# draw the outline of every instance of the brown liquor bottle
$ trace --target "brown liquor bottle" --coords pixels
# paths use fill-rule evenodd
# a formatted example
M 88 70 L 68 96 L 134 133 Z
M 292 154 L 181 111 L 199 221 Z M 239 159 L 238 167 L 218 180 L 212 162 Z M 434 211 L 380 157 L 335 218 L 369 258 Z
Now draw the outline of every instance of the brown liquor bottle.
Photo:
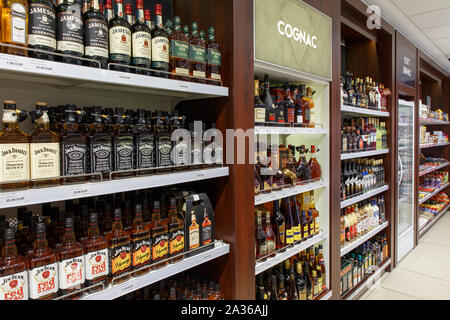
M 25 259 L 20 254 L 19 256 L 15 242 L 15 233 L 13 228 L 7 228 L 3 230 L 4 236 L 4 246 L 2 249 L 2 257 L 0 260 L 0 300 L 28 300 L 28 283 Z
M 196 220 L 196 215 L 195 211 L 191 211 L 191 224 L 189 227 L 189 250 L 193 250 L 199 247 L 200 245 L 200 227 Z
M 131 250 L 130 237 L 127 231 L 123 231 L 121 216 L 121 208 L 115 208 L 113 216 L 112 231 L 106 235 L 107 242 L 108 244 L 109 258 L 110 280 L 120 277 L 119 281 L 114 281 L 114 283 L 119 283 L 123 282 L 129 278 L 129 276 L 119 277 L 123 274 L 129 271 L 131 266 Z
M 176 198 L 171 198 L 168 212 L 169 220 L 169 242 L 170 240 L 169 249 L 169 256 L 172 257 L 180 254 L 184 252 L 185 244 L 185 224 L 184 219 L 181 213 L 177 210 L 176 203 Z M 171 260 L 170 259 L 170 263 L 178 262 L 184 258 L 184 256 L 180 256 Z
M 7 44 L 23 47 L 26 47 L 28 42 L 27 32 L 28 16 L 27 17 L 28 9 L 28 1 L 24 0 L 16 0 L 8 1 L 2 0 L 1 6 L 1 42 Z M 16 55 L 27 56 L 27 51 L 22 49 L 7 47 L 2 47 L 2 53 L 12 54 Z
M 89 217 L 89 221 L 88 236 L 83 241 L 85 266 L 86 286 L 92 286 L 100 282 L 106 281 L 109 273 L 109 264 L 107 244 L 106 239 L 100 235 L 98 224 L 98 217 L 96 213 L 92 213 Z M 97 291 L 102 287 L 95 287 L 91 292 Z
M 30 116 L 34 124 L 35 129 L 31 135 L 30 152 L 31 179 L 46 179 L 32 182 L 33 186 L 51 186 L 59 184 L 60 168 L 60 140 L 58 135 L 54 132 L 50 130 L 50 126 L 48 114 L 47 104 L 42 102 L 36 102 L 36 110 L 30 113 Z
M 29 298 L 34 300 L 49 299 L 55 298 L 59 288 L 58 280 L 58 270 L 57 259 L 55 251 L 48 247 L 46 236 L 46 228 L 44 222 L 39 222 L 36 226 L 36 237 L 33 246 L 33 250 L 26 255 L 26 261 L 28 273 L 29 285 Z
M 170 46 L 170 56 L 169 71 L 173 74 L 169 77 L 172 79 L 187 81 L 191 81 L 189 77 L 183 77 L 183 75 L 189 75 L 190 66 L 189 59 L 189 39 L 181 31 L 181 22 L 180 17 L 176 16 L 174 19 L 174 32 L 169 36 Z
M 28 114 L 24 111 L 17 110 L 16 102 L 7 100 L 4 103 L 3 122 L 2 120 L 3 129 L 0 133 L 0 188 L 3 190 L 24 189 L 29 187 L 29 181 L 6 183 L 4 182 L 27 180 L 30 178 L 29 148 L 30 137 L 24 133 L 19 128 L 19 123 L 25 120 Z
M 207 83 L 206 78 L 206 44 L 204 40 L 200 37 L 198 31 L 198 25 L 195 21 L 192 24 L 192 35 L 189 41 L 190 45 L 190 75 L 197 78 L 190 79 L 195 82 L 202 83 Z
M 132 38 L 132 62 L 133 66 L 147 69 L 151 69 L 151 29 L 145 24 L 144 5 L 144 0 L 136 0 L 136 23 L 133 24 L 131 28 Z M 141 69 L 137 69 L 134 71 L 138 74 L 146 75 L 150 75 L 150 71 Z
M 154 264 L 151 269 L 158 269 L 167 264 L 168 262 L 156 263 L 167 258 L 169 253 L 169 239 L 168 228 L 167 224 L 164 224 L 161 218 L 160 207 L 160 202 L 155 200 L 153 204 L 152 221 L 152 229 L 151 233 L 152 239 L 152 264 Z
M 83 288 L 85 280 L 85 276 L 84 255 L 83 246 L 75 240 L 74 223 L 73 218 L 66 218 L 65 221 L 63 243 L 56 248 L 58 263 L 58 270 L 60 295 L 65 295 L 74 292 Z M 81 295 L 76 294 L 69 297 L 73 299 L 81 296 Z
M 139 271 L 133 274 L 137 275 L 141 275 L 149 272 L 149 268 L 143 268 L 149 265 L 151 261 L 151 249 L 152 245 L 151 240 L 150 230 L 144 226 L 142 215 L 143 212 L 141 204 L 136 204 L 135 209 L 135 215 L 133 221 L 133 228 L 129 231 L 130 233 L 132 252 L 132 270 L 142 269 Z
M 218 86 L 222 85 L 221 80 L 222 80 L 221 71 L 221 52 L 218 44 L 215 40 L 215 30 L 212 26 L 208 30 L 208 40 L 206 45 L 207 47 L 207 78 L 211 80 L 211 83 Z

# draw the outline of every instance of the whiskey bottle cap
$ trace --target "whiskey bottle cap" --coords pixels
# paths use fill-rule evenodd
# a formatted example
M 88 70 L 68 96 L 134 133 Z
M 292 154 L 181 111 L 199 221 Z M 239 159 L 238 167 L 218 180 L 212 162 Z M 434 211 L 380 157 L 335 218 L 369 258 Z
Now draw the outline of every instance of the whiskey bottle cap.
M 156 4 L 155 7 L 155 15 L 157 15 L 161 16 L 162 14 L 162 5 L 160 4 Z
M 36 109 L 38 110 L 45 111 L 49 110 L 47 108 L 47 103 L 43 102 L 36 102 Z
M 142 215 L 142 204 L 136 204 L 135 207 L 135 215 Z
M 116 3 L 123 3 L 123 0 L 115 0 Z
M 125 15 L 132 15 L 132 5 L 130 4 L 125 4 Z
M 192 28 L 193 33 L 195 31 L 193 30 L 198 30 L 198 26 L 197 22 L 193 22 L 192 25 L 191 30 Z
M 98 223 L 98 217 L 97 213 L 93 212 L 95 213 L 91 213 L 89 217 L 89 225 L 92 226 L 96 226 Z
M 36 229 L 36 234 L 44 234 L 46 231 L 46 226 L 44 222 L 38 222 L 36 225 L 35 231 Z
M 115 221 L 120 221 L 121 219 L 121 208 L 116 208 L 115 210 L 114 208 L 113 219 Z
M 179 16 L 175 16 L 173 20 L 173 22 L 175 26 L 177 25 L 181 25 L 181 20 Z
M 4 109 L 7 110 L 15 110 L 16 108 L 16 102 L 12 100 L 5 100 L 4 103 Z
M 200 38 L 203 40 L 205 39 L 205 33 L 202 29 L 199 33 Z
M 143 9 L 143 0 L 136 0 L 136 8 L 139 9 Z
M 112 9 L 112 0 L 106 0 L 105 4 L 105 8 L 108 9 Z
M 188 38 L 189 36 L 189 26 L 185 25 L 183 27 L 183 32 Z
M 158 201 L 154 201 L 153 204 L 153 210 L 160 210 L 160 202 Z
M 4 232 L 4 236 L 5 244 L 9 243 L 7 242 L 10 241 L 14 241 L 15 236 L 15 232 L 14 228 L 8 227 L 6 227 L 3 232 Z
M 151 20 L 151 14 L 150 10 L 146 9 L 144 11 L 144 19 L 147 20 Z
M 214 35 L 215 33 L 215 28 L 211 26 L 211 27 L 208 28 L 208 34 L 210 35 Z
M 69 217 L 68 216 L 65 220 L 65 231 L 72 231 L 74 226 L 74 222 L 73 218 Z
M 170 206 L 172 206 L 176 207 L 177 202 L 176 198 L 171 198 L 170 201 Z

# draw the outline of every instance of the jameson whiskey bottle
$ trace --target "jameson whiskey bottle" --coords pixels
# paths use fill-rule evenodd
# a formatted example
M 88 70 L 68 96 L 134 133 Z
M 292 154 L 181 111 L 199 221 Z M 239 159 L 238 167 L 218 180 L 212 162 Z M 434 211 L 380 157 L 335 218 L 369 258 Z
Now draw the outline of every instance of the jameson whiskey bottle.
M 221 86 L 221 52 L 218 44 L 215 39 L 215 30 L 212 26 L 208 30 L 208 40 L 206 45 L 207 47 L 207 78 L 210 79 L 212 84 Z
M 2 257 L 0 260 L 0 301 L 5 300 L 28 300 L 28 278 L 24 256 L 19 255 L 15 241 L 15 230 L 12 228 L 7 228 L 3 230 L 4 238 L 4 245 L 2 251 Z
M 154 135 L 152 131 L 150 118 L 146 118 L 145 114 L 145 110 L 139 109 L 137 112 L 137 116 L 135 126 L 135 133 L 134 138 L 136 158 L 136 169 L 149 169 L 155 166 L 154 154 L 155 156 L 154 147 Z M 138 174 L 145 174 L 149 171 L 141 171 L 143 172 L 138 172 Z
M 2 0 L 1 5 L 1 27 L 2 43 L 23 47 L 27 47 L 27 27 L 28 19 L 27 15 L 28 11 L 28 4 L 27 0 Z M 16 48 L 2 47 L 2 52 L 4 53 L 25 56 L 27 56 L 27 51 Z
M 115 113 L 116 117 L 115 131 L 115 135 L 113 139 L 114 153 L 114 170 L 119 171 L 134 170 L 134 150 L 133 146 L 134 142 L 133 135 L 129 123 L 129 116 L 124 114 L 123 108 L 117 108 Z M 125 173 L 118 175 L 119 177 L 123 177 L 132 176 L 134 173 Z
M 156 263 L 167 258 L 169 254 L 169 242 L 168 225 L 164 223 L 161 217 L 161 207 L 159 201 L 154 201 L 153 205 L 152 218 L 152 228 L 151 232 L 152 240 L 152 264 Z M 162 267 L 168 263 L 163 261 L 163 263 L 159 263 L 153 266 L 152 269 L 158 269 Z
M 112 7 L 112 0 L 106 0 L 105 3 L 105 16 L 108 26 L 110 22 L 114 17 L 114 13 Z
M 29 285 L 29 298 L 35 300 L 43 300 L 55 298 L 59 288 L 58 268 L 56 252 L 53 249 L 49 248 L 46 238 L 46 226 L 44 222 L 39 222 L 36 226 L 36 235 L 32 251 L 26 255 L 26 261 L 28 273 Z
M 151 251 L 152 245 L 150 231 L 147 227 L 144 226 L 143 215 L 143 209 L 141 204 L 135 204 L 135 214 L 133 220 L 133 226 L 130 230 L 131 243 L 132 251 L 132 262 L 131 269 L 134 270 L 142 269 L 134 274 L 137 275 L 141 275 L 149 272 L 149 268 L 143 268 L 149 265 L 151 261 Z
M 109 42 L 108 35 L 109 35 L 108 26 L 105 15 L 100 12 L 99 4 L 99 0 L 90 0 L 90 7 L 88 11 L 83 14 L 84 37 L 85 57 L 91 59 L 98 61 L 100 64 L 100 68 L 107 69 L 108 55 L 108 46 Z M 98 67 L 98 64 L 94 62 L 86 62 L 88 66 L 94 67 Z
M 81 0 L 58 0 L 56 22 L 56 28 L 57 32 L 56 36 L 57 44 L 57 51 L 62 54 L 80 57 L 84 56 L 83 26 L 82 15 L 82 5 Z M 61 62 L 73 64 L 81 65 L 82 61 L 76 58 L 66 56 L 61 58 Z
M 151 22 L 151 14 L 150 10 L 145 9 L 144 11 L 145 23 L 151 32 L 152 32 L 155 26 L 155 24 L 152 20 Z
M 28 7 L 28 46 L 33 49 L 43 50 L 52 52 L 56 52 L 56 7 L 53 0 L 30 0 Z M 55 56 L 50 53 L 47 53 L 30 51 L 29 56 L 36 58 L 49 60 L 53 61 Z
M 202 83 L 207 83 L 206 78 L 206 44 L 204 40 L 199 36 L 198 29 L 198 25 L 195 21 L 192 24 L 192 35 L 189 40 L 190 48 L 189 50 L 190 54 L 190 75 L 197 78 L 192 79 L 192 81 Z
M 154 70 L 168 72 L 169 70 L 169 41 L 167 32 L 163 29 L 162 8 L 161 4 L 156 4 L 155 7 L 156 23 L 151 35 L 152 41 L 152 69 Z M 154 72 L 153 75 L 164 78 L 168 78 L 168 74 L 159 72 Z
M 190 67 L 189 62 L 189 40 L 181 31 L 181 22 L 180 17 L 176 16 L 174 19 L 174 32 L 170 35 L 169 39 L 170 43 L 170 65 L 169 69 L 172 74 L 170 78 L 174 79 L 188 81 L 190 80 L 190 78 L 181 76 L 184 75 L 189 75 L 189 71 Z
M 122 0 L 116 0 L 115 5 L 115 18 L 109 21 L 109 62 L 111 63 L 125 65 L 130 65 L 131 55 L 131 36 L 130 25 L 124 18 L 123 5 Z M 118 71 L 129 72 L 129 68 L 115 65 L 112 65 L 109 69 Z
M 17 109 L 15 101 L 5 100 L 4 105 L 3 119 L 2 121 L 3 129 L 0 133 L 0 187 L 2 190 L 23 189 L 29 187 L 29 181 L 6 183 L 10 181 L 30 180 L 29 147 L 30 137 L 28 136 L 19 129 L 19 122 L 23 122 L 27 117 L 27 113 Z
M 110 172 L 114 171 L 113 166 L 112 138 L 110 133 L 108 132 L 106 123 L 108 116 L 102 113 L 101 107 L 97 106 L 93 106 L 92 121 L 88 138 L 90 165 L 90 173 L 94 174 L 97 173 L 101 173 L 104 179 L 109 179 Z
M 60 169 L 60 140 L 58 135 L 54 132 L 50 130 L 50 126 L 47 108 L 47 104 L 42 102 L 36 102 L 36 110 L 30 113 L 31 118 L 34 124 L 35 129 L 31 135 L 30 154 L 31 179 L 41 179 L 50 178 L 45 180 L 32 181 L 33 186 L 47 186 L 56 185 L 59 183 Z
M 143 4 L 143 0 L 136 0 L 136 23 L 132 26 L 131 30 L 132 36 L 132 62 L 133 66 L 150 69 L 151 65 L 152 52 L 151 51 L 152 47 L 151 40 L 151 32 L 148 26 L 145 24 L 145 20 Z M 150 71 L 141 69 L 137 69 L 134 71 L 138 74 L 146 75 L 150 76 Z

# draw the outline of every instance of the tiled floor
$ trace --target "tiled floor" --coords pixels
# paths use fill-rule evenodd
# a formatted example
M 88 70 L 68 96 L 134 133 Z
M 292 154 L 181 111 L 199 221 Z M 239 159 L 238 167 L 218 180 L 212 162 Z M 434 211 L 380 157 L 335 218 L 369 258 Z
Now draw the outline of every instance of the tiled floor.
M 449 211 L 435 226 L 434 225 L 420 241 L 420 244 L 402 260 L 397 268 L 391 273 L 387 273 L 378 281 L 359 299 L 364 300 L 450 300 L 450 213 Z

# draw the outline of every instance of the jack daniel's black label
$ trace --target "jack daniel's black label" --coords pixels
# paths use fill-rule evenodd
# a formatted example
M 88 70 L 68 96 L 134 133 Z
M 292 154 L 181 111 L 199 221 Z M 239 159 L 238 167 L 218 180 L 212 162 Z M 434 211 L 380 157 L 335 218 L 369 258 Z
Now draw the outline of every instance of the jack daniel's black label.
M 110 143 L 92 143 L 90 152 L 91 166 L 91 173 L 96 173 L 109 172 L 113 171 L 112 160 L 112 147 Z
M 147 138 L 142 138 L 138 140 L 137 140 L 136 144 L 137 164 L 137 168 L 140 169 L 145 169 L 154 167 L 154 141 L 153 137 L 145 137 Z
M 63 154 L 62 159 L 63 159 L 63 163 L 62 167 L 64 176 L 71 175 L 79 175 L 87 173 L 87 146 L 84 144 L 63 144 L 62 150 Z
M 117 171 L 130 170 L 134 170 L 134 159 L 133 154 L 134 150 L 133 145 L 133 137 L 120 137 L 116 140 L 114 153 L 115 159 L 115 170 Z
M 162 137 L 158 139 L 157 150 L 157 166 L 159 167 L 168 166 L 172 166 L 171 155 L 170 157 L 172 146 L 172 145 L 171 141 L 169 137 Z

